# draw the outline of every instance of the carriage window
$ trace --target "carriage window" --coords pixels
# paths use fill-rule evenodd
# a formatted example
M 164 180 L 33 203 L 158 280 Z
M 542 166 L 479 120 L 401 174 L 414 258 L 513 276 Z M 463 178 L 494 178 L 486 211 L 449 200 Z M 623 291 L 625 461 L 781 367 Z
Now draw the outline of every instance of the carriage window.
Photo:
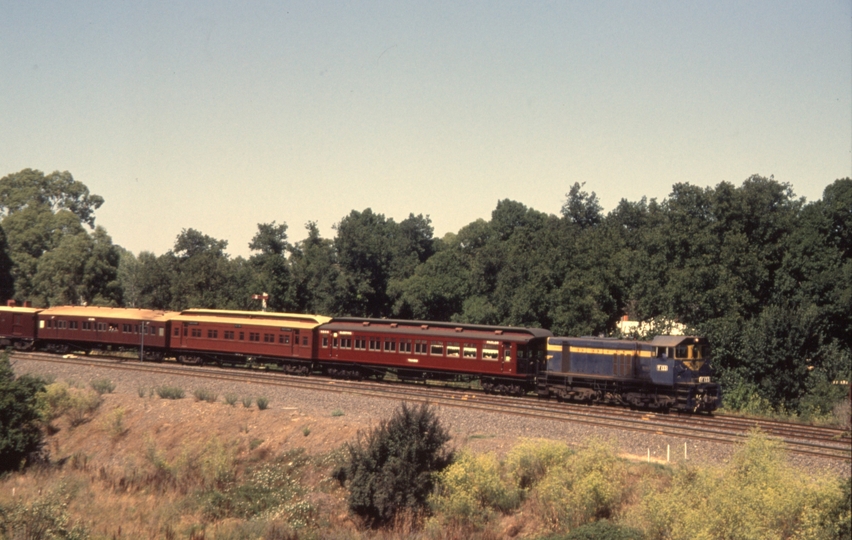
M 174 336 L 179 336 L 180 334 L 180 329 L 179 327 L 175 327 L 174 330 Z M 84 323 L 84 330 L 85 328 L 85 324 L 87 323 Z
M 332 341 L 332 347 L 334 348 L 338 348 L 338 338 L 334 337 Z
M 197 328 L 192 328 L 191 331 L 191 337 L 196 337 L 200 338 L 202 335 L 201 329 Z
M 438 342 L 432 341 L 430 349 L 430 355 L 441 356 L 443 355 L 443 342 Z
M 239 340 L 244 340 L 244 332 L 240 332 L 239 335 Z
M 411 340 L 401 340 L 399 344 L 399 352 L 402 353 L 411 353 L 412 349 L 412 344 Z
M 351 349 L 352 347 L 352 338 L 348 337 L 341 337 L 340 340 L 340 348 L 347 349 Z M 306 344 L 306 340 L 304 344 L 305 346 Z
M 259 342 L 260 340 L 260 333 L 250 332 L 249 335 L 249 341 Z
M 366 350 L 366 339 L 362 337 L 356 337 L 354 341 L 354 348 L 357 350 Z
M 396 348 L 396 344 L 394 340 L 385 340 L 384 345 L 384 351 L 387 352 L 395 352 Z
M 227 330 L 223 331 L 223 337 L 224 339 L 233 340 L 234 338 L 234 331 L 230 331 Z
M 290 341 L 289 335 L 281 334 L 279 334 L 279 344 L 283 344 L 287 345 L 291 342 Z
M 302 346 L 308 346 L 309 344 L 309 340 L 307 336 L 303 336 L 302 339 Z
M 511 345 L 509 344 L 504 344 L 504 362 L 512 362 Z
M 322 346 L 323 348 L 327 348 L 328 346 L 328 338 L 327 336 L 323 336 L 322 339 Z
M 497 361 L 499 358 L 499 349 L 483 348 L 482 353 L 482 359 L 489 361 Z
M 208 329 L 207 334 L 208 339 L 214 339 L 218 338 L 218 330 L 214 330 Z
M 275 335 L 273 334 L 264 334 L 264 342 L 267 343 L 275 343 Z
M 460 357 L 460 347 L 458 343 L 448 343 L 446 349 L 446 355 L 449 357 Z
M 380 339 L 375 337 L 371 337 L 369 341 L 369 350 L 372 351 L 380 351 L 381 349 L 381 343 Z
M 61 320 L 63 321 L 57 321 L 58 323 L 58 328 L 63 329 L 65 329 L 67 326 L 67 321 Z
M 477 359 L 477 349 L 475 344 L 465 343 L 463 350 L 463 357 L 469 359 Z
M 84 321 L 82 327 L 83 330 L 86 331 L 91 331 L 92 329 L 92 323 L 87 321 Z
M 427 342 L 423 340 L 417 340 L 415 343 L 415 354 L 424 354 L 424 356 L 427 352 Z
M 76 321 L 69 321 L 70 329 L 75 330 L 79 329 L 78 328 L 78 322 Z

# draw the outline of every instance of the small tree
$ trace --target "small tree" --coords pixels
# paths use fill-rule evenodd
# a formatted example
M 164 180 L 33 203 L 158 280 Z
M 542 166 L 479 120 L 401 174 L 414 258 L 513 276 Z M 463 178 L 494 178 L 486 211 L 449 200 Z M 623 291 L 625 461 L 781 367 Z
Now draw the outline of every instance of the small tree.
M 348 462 L 335 473 L 342 484 L 348 482 L 350 493 L 348 500 L 350 510 L 363 519 L 369 527 L 379 527 L 392 522 L 398 513 L 407 511 L 419 515 L 427 508 L 427 499 L 434 487 L 434 475 L 452 462 L 452 452 L 445 446 L 451 438 L 438 419 L 433 408 L 426 404 L 413 408 L 403 403 L 389 420 L 384 420 L 366 435 L 360 432 L 356 442 L 347 444 Z
M 36 405 L 36 393 L 44 389 L 44 381 L 26 374 L 16 379 L 6 352 L 0 353 L 0 473 L 19 468 L 27 457 L 40 449 L 42 444 L 42 435 L 39 411 Z

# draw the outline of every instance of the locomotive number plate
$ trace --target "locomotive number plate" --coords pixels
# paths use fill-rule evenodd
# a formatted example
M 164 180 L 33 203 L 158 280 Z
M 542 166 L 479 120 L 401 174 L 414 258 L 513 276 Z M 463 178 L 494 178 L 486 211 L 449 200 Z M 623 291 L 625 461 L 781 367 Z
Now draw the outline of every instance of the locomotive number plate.
M 701 376 L 697 379 L 699 379 L 699 383 L 710 383 L 710 376 Z
M 668 365 L 660 364 L 658 365 L 657 366 L 657 371 L 663 372 L 668 371 Z

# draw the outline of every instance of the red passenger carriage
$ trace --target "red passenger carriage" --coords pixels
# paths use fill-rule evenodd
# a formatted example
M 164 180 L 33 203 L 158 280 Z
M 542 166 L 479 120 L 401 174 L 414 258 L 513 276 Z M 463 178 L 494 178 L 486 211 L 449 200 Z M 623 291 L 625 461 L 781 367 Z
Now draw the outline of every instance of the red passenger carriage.
M 351 318 L 336 318 L 318 328 L 320 342 L 318 358 L 328 374 L 356 378 L 364 376 L 383 376 L 390 372 L 402 379 L 432 379 L 470 383 L 478 379 L 486 391 L 514 394 L 522 394 L 533 389 L 536 373 L 545 368 L 546 340 L 552 333 L 541 329 L 419 321 Z
M 49 351 L 63 353 L 74 350 L 90 351 L 95 350 L 137 350 L 144 347 L 146 360 L 162 360 L 167 344 L 167 338 L 169 319 L 176 313 L 153 310 L 82 306 L 61 306 L 42 309 L 38 315 L 38 338 L 42 347 Z
M 319 325 L 330 320 L 330 318 L 316 315 L 197 309 L 188 309 L 173 317 L 171 321 L 172 327 L 169 347 L 180 362 L 195 364 L 210 362 L 246 363 L 250 361 L 277 364 L 292 373 L 309 373 L 317 353 L 317 346 L 314 331 Z
M 31 348 L 37 335 L 37 317 L 40 309 L 33 308 L 27 303 L 22 307 L 16 305 L 14 300 L 10 300 L 7 306 L 0 308 L 0 346 L 12 346 L 20 350 L 26 350 Z

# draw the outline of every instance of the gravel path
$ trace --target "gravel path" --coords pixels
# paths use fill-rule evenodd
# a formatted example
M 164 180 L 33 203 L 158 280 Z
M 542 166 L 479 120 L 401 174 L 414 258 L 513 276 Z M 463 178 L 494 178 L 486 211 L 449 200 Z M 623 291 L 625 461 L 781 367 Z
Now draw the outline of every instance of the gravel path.
M 580 447 L 588 438 L 596 437 L 612 441 L 626 457 L 638 460 L 650 460 L 657 463 L 667 463 L 667 452 L 671 464 L 684 461 L 719 464 L 729 460 L 735 448 L 731 445 L 694 440 L 681 437 L 650 434 L 596 427 L 568 421 L 541 423 L 518 416 L 509 416 L 455 407 L 438 406 L 439 416 L 453 437 L 452 444 L 475 451 L 493 451 L 503 455 L 520 438 L 543 438 L 562 441 Z M 390 415 L 399 404 L 399 400 L 271 386 L 255 383 L 216 382 L 208 380 L 198 381 L 190 375 L 166 376 L 92 366 L 78 366 L 12 358 L 13 368 L 17 374 L 30 373 L 85 385 L 94 379 L 107 378 L 116 384 L 115 394 L 138 395 L 139 389 L 169 385 L 182 387 L 190 399 L 195 388 L 203 387 L 213 390 L 220 396 L 231 393 L 243 396 L 263 396 L 269 399 L 271 411 L 285 411 L 313 418 L 330 418 L 336 410 L 345 414 L 347 423 L 364 430 Z M 796 467 L 811 474 L 826 473 L 848 476 L 852 473 L 847 463 L 793 454 L 788 459 Z

